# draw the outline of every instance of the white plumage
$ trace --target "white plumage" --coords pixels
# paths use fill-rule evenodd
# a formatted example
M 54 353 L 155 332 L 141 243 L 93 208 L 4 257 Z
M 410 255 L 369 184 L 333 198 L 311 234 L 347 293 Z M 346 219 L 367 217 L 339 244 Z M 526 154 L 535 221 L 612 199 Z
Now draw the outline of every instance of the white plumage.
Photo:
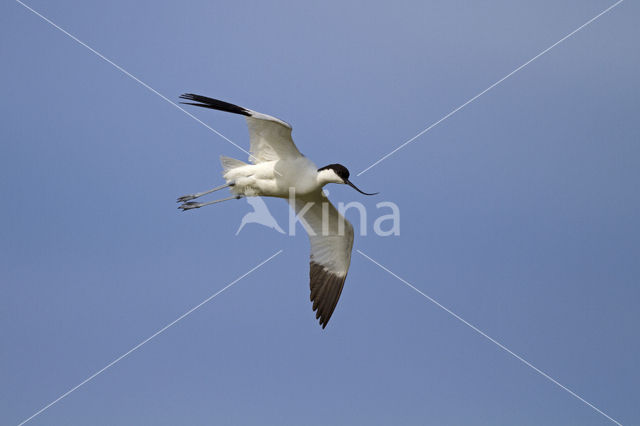
M 185 94 L 180 97 L 191 101 L 187 104 L 244 115 L 248 124 L 250 136 L 250 164 L 227 157 L 221 157 L 224 178 L 227 184 L 200 193 L 183 196 L 178 199 L 181 209 L 189 210 L 235 198 L 258 196 L 286 198 L 302 220 L 311 241 L 310 270 L 310 296 L 317 319 L 324 328 L 332 315 L 342 291 L 350 263 L 354 235 L 352 226 L 329 201 L 322 192 L 322 187 L 329 183 L 347 184 L 365 195 L 374 195 L 363 192 L 350 182 L 348 169 L 340 164 L 334 164 L 318 169 L 314 163 L 299 152 L 291 137 L 292 126 L 280 119 L 218 100 L 194 94 Z M 190 201 L 226 187 L 230 187 L 233 197 L 202 203 Z

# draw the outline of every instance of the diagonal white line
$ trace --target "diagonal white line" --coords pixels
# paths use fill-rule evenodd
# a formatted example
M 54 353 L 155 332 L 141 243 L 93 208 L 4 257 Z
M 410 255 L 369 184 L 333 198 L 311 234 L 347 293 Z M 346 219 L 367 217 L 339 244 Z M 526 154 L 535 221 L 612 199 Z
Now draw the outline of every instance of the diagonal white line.
M 206 299 L 183 314 L 179 317 L 162 328 L 149 337 L 145 339 L 129 350 L 69 390 L 53 401 L 48 404 L 32 415 L 21 422 L 18 426 L 23 425 L 31 420 L 55 404 L 111 367 L 174 325 L 201 307 L 238 282 L 271 260 L 283 252 L 283 250 L 279 250 L 274 254 L 257 265 Z
M 441 118 L 387 154 L 357 174 L 358 177 L 383 161 L 415 140 L 471 103 L 510 77 L 548 52 L 555 47 L 581 30 L 624 1 L 620 0 L 615 3 L 604 10 L 559 40 L 500 79 Z
M 215 129 L 208 125 L 186 110 L 132 74 L 90 46 L 59 26 L 20 0 L 15 1 L 24 7 L 60 31 L 117 69 L 144 87 L 158 96 L 196 121 L 222 138 L 233 145 L 237 148 L 250 156 L 250 158 L 254 158 L 250 153 Z
M 586 400 L 532 364 L 528 361 L 499 342 L 443 305 L 414 286 L 378 262 L 359 250 L 355 250 L 361 255 L 415 291 L 440 308 L 479 334 L 484 337 L 515 358 L 570 394 L 615 424 L 622 426 L 620 423 Z

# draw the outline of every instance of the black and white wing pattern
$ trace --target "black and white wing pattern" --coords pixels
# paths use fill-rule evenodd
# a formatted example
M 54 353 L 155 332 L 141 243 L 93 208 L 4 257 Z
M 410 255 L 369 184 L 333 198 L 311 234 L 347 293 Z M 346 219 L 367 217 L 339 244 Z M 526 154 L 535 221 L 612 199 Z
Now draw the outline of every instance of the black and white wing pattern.
M 195 94 L 182 94 L 180 98 L 196 102 L 184 102 L 188 104 L 242 115 L 246 117 L 250 135 L 250 161 L 255 164 L 263 162 L 284 159 L 294 159 L 302 156 L 292 139 L 292 127 L 287 123 L 277 118 L 222 101 Z
M 306 222 L 311 246 L 310 265 L 310 297 L 313 309 L 320 324 L 325 328 L 339 300 L 346 278 L 350 263 L 354 237 L 353 227 L 338 211 L 329 201 L 320 190 L 309 194 L 296 197 L 293 207 L 303 224 Z M 288 201 L 293 204 L 293 200 Z

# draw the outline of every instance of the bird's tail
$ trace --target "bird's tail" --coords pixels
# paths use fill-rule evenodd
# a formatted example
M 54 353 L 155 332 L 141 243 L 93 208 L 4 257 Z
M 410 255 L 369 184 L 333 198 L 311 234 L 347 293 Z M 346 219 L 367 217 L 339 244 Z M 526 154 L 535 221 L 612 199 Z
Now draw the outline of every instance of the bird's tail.
M 232 158 L 224 156 L 220 156 L 220 160 L 223 168 L 223 175 L 227 173 L 229 171 L 236 168 L 248 165 L 248 164 L 242 161 Z

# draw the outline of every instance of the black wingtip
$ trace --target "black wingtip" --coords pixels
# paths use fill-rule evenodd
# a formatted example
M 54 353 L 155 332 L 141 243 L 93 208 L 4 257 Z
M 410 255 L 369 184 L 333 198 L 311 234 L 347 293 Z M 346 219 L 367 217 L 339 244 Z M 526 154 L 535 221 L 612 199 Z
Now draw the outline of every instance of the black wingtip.
M 179 99 L 183 99 L 197 102 L 198 103 L 184 102 L 180 103 L 185 104 L 218 110 L 247 116 L 251 116 L 251 113 L 246 109 L 242 107 L 219 100 L 191 93 L 187 93 L 180 95 Z
M 317 263 L 312 260 L 310 263 L 310 289 L 311 291 L 310 298 L 313 303 L 312 310 L 316 312 L 316 319 L 320 325 L 324 330 L 331 318 L 340 297 L 346 279 L 346 275 L 340 276 L 327 270 L 323 265 Z
M 178 102 L 181 104 L 188 105 L 199 106 L 206 107 L 206 105 L 198 104 L 199 103 L 187 102 Z

